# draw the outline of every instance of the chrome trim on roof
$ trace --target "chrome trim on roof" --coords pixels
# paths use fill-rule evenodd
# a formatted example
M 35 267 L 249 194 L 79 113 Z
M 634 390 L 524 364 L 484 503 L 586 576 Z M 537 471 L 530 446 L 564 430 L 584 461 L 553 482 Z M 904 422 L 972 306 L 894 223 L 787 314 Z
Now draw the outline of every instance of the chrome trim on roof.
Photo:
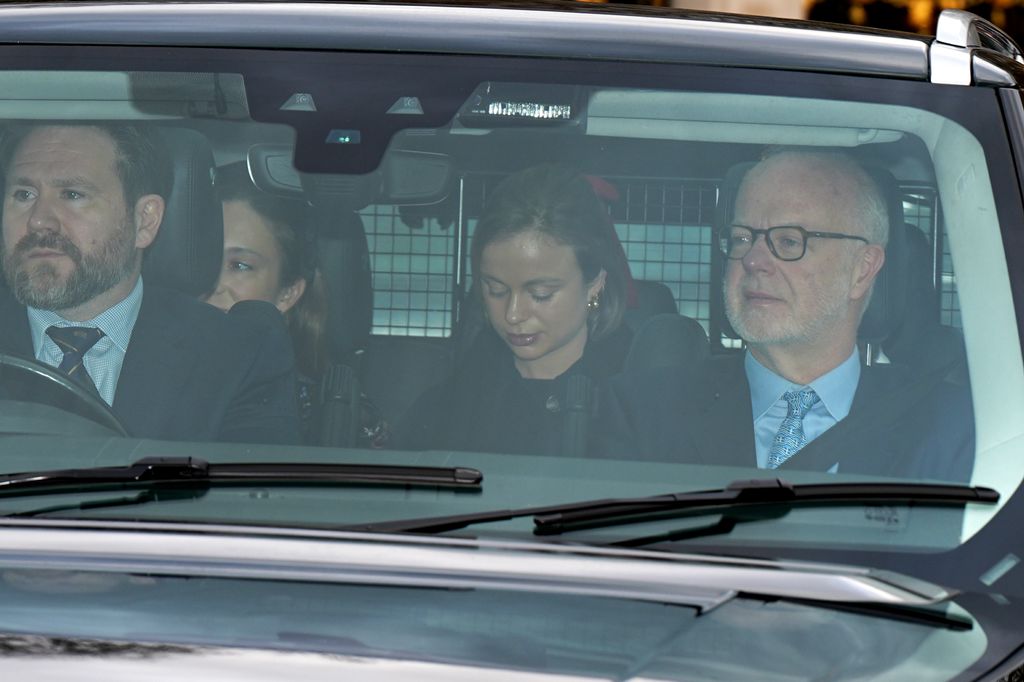
M 951 46 L 937 41 L 930 48 L 929 60 L 931 65 L 931 82 L 952 85 L 971 85 L 973 81 L 972 56 L 969 49 Z
M 973 54 L 972 69 L 976 83 L 990 85 L 1013 87 L 1018 84 L 1017 79 L 1007 70 L 985 59 L 983 55 L 977 53 Z
M 996 50 L 1021 62 L 1021 51 L 1010 36 L 990 22 L 974 14 L 960 10 L 947 9 L 942 11 L 937 23 L 936 40 L 950 46 L 975 48 L 982 47 Z
M 421 51 L 425 52 L 566 57 L 781 68 L 880 75 L 924 79 L 928 76 L 927 44 L 924 39 L 809 23 L 751 19 L 746 17 L 681 12 L 672 16 L 641 16 L 594 12 L 546 11 L 484 7 L 451 7 L 411 5 L 296 3 L 235 4 L 231 3 L 88 5 L 61 4 L 0 6 L 0 43 L 217 46 Z
M 936 38 L 930 50 L 931 82 L 958 85 L 977 83 L 997 85 L 1014 85 L 1017 81 L 1010 73 L 987 60 L 977 58 L 976 51 L 999 55 L 1024 66 L 1024 55 L 1011 37 L 993 24 L 969 12 L 947 9 L 940 14 L 937 25 Z

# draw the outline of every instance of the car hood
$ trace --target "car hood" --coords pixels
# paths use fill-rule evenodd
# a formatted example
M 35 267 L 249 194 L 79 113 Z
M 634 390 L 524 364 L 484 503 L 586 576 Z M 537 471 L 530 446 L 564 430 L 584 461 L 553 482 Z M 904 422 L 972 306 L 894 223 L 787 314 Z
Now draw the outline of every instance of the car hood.
M 473 679 L 484 674 L 501 679 L 543 679 L 547 676 L 616 679 L 704 679 L 909 678 L 967 668 L 983 655 L 987 644 L 985 629 L 942 588 L 895 574 L 841 566 L 531 544 L 228 527 L 34 521 L 0 526 L 0 632 L 7 633 L 0 672 L 21 678 L 80 665 L 104 670 L 103 679 L 154 677 L 145 666 L 203 679 L 197 672 L 262 676 L 284 664 L 300 679 L 356 672 L 361 679 Z M 879 606 L 909 615 L 923 610 L 953 618 L 946 625 L 887 615 Z

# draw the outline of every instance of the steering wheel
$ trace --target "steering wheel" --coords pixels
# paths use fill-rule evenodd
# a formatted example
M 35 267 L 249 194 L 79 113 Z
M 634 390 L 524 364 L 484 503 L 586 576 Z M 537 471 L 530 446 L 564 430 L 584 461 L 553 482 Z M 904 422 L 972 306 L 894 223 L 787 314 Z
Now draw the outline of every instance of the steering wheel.
M 35 410 L 17 409 L 8 411 L 12 418 L 43 425 L 43 428 L 33 428 L 31 432 L 63 434 L 95 430 L 84 428 L 74 416 L 82 418 L 100 426 L 118 436 L 129 437 L 128 432 L 110 408 L 99 396 L 88 391 L 54 368 L 36 360 L 12 355 L 0 354 L 0 401 L 10 401 L 14 403 L 32 403 L 50 406 L 52 410 Z M 49 424 L 53 429 L 45 428 Z

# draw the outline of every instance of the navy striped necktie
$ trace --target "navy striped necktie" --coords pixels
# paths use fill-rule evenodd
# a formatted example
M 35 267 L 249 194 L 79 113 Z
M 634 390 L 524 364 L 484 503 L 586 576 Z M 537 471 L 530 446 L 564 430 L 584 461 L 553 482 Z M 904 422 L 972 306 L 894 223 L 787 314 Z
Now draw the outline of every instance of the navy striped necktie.
M 105 335 L 100 329 L 88 327 L 66 327 L 50 326 L 45 333 L 56 343 L 63 353 L 63 358 L 57 369 L 68 376 L 76 383 L 91 392 L 98 395 L 98 391 L 95 384 L 84 367 L 84 355 Z

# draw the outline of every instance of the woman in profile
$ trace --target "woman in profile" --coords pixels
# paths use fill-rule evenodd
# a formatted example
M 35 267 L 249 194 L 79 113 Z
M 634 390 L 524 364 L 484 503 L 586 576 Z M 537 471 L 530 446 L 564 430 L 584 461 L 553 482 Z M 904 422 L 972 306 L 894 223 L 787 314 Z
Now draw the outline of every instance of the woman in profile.
M 311 440 L 319 380 L 329 363 L 325 331 L 327 304 L 323 279 L 315 264 L 312 249 L 306 246 L 302 223 L 305 213 L 304 203 L 297 199 L 280 198 L 261 191 L 250 180 L 244 163 L 224 167 L 217 172 L 217 188 L 223 207 L 224 229 L 224 254 L 222 270 L 214 291 L 205 301 L 226 311 L 241 300 L 260 300 L 272 303 L 286 318 L 296 356 L 296 365 L 299 376 L 298 396 L 305 441 Z
M 568 454 L 563 445 L 568 411 L 567 394 L 572 376 L 585 376 L 595 388 L 621 369 L 632 336 L 621 323 L 626 302 L 628 267 L 606 209 L 588 178 L 559 164 L 532 167 L 504 179 L 492 193 L 472 237 L 470 306 L 478 306 L 487 322 L 457 356 L 455 372 L 444 384 L 423 394 L 411 410 L 396 436 L 399 447 L 529 454 Z M 461 334 L 470 333 L 464 320 Z

